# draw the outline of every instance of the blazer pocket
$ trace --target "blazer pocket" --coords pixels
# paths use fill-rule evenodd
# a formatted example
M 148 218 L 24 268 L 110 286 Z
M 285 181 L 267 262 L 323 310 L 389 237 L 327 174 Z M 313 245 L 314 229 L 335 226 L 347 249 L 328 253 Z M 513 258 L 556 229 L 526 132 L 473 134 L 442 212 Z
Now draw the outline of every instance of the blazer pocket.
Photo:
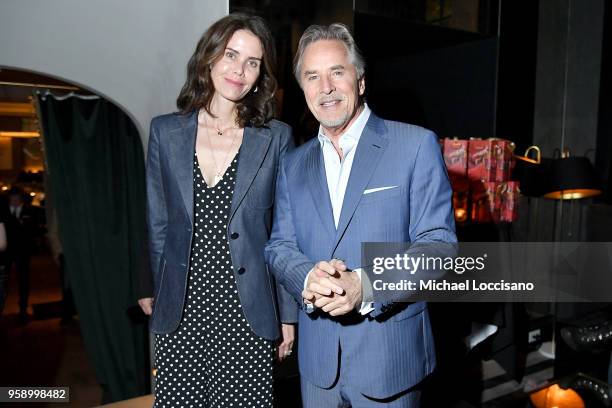
M 402 187 L 394 187 L 396 188 L 391 188 L 372 192 L 367 194 L 363 194 L 359 203 L 364 204 L 397 198 L 399 198 L 404 190 Z

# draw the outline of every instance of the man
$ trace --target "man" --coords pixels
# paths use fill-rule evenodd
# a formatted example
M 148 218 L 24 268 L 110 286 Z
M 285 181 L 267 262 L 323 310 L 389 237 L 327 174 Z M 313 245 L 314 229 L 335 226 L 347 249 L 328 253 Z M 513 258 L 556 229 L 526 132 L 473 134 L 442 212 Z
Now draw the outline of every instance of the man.
M 8 246 L 6 255 L 7 261 L 6 272 L 10 272 L 11 265 L 15 263 L 18 281 L 19 291 L 19 321 L 25 323 L 28 319 L 28 306 L 30 275 L 30 262 L 33 244 L 35 223 L 35 215 L 31 206 L 25 202 L 24 192 L 20 189 L 15 187 L 9 191 L 9 212 L 6 225 Z
M 411 407 L 419 405 L 418 383 L 435 368 L 435 355 L 428 313 L 424 303 L 398 304 L 364 302 L 360 280 L 361 242 L 456 242 L 451 206 L 451 191 L 436 137 L 432 132 L 416 126 L 383 120 L 370 111 L 364 102 L 365 82 L 363 60 L 348 29 L 339 23 L 328 27 L 310 26 L 302 36 L 295 59 L 295 75 L 304 92 L 307 105 L 320 124 L 318 136 L 287 155 L 280 169 L 277 185 L 274 226 L 266 251 L 267 260 L 274 275 L 303 307 L 299 317 L 299 361 L 302 378 L 302 397 L 306 408 L 346 407 Z

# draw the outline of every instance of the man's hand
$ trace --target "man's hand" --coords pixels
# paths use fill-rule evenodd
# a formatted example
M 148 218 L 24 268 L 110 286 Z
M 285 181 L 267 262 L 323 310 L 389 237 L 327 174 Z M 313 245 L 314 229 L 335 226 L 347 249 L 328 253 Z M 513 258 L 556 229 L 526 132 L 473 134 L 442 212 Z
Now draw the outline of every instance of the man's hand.
M 314 305 L 333 316 L 337 316 L 346 314 L 359 307 L 362 302 L 363 297 L 361 281 L 357 273 L 349 271 L 339 271 L 335 276 L 326 278 L 334 284 L 339 286 L 344 290 L 344 295 L 335 295 L 332 297 L 315 297 Z
M 310 273 L 307 279 L 306 289 L 302 293 L 305 303 L 313 304 L 317 307 L 333 316 L 337 316 L 346 314 L 355 309 L 361 304 L 363 296 L 361 282 L 357 273 L 348 271 L 346 266 L 342 260 L 333 259 L 328 262 L 322 261 L 316 264 L 314 269 Z
M 154 298 L 150 297 L 146 298 L 142 298 L 138 300 L 138 303 L 142 310 L 145 315 L 151 315 L 153 306 Z
M 346 265 L 341 261 L 334 259 L 328 262 L 326 261 L 321 261 L 317 263 L 307 277 L 306 286 L 302 293 L 303 298 L 305 303 L 312 304 L 317 298 L 324 297 L 331 298 L 334 294 L 341 295 L 345 292 L 341 287 L 333 283 L 328 279 L 330 276 L 334 276 L 341 271 L 346 271 Z

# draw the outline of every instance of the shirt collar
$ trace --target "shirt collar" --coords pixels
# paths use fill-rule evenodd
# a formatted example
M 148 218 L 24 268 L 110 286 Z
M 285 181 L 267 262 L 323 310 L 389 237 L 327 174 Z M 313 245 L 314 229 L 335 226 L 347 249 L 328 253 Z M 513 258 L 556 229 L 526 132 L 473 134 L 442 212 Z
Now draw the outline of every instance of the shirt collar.
M 369 118 L 371 113 L 371 111 L 367 104 L 364 103 L 363 109 L 356 119 L 345 131 L 340 137 L 339 142 L 340 146 L 346 154 L 358 143 Z M 327 143 L 331 143 L 331 141 L 324 132 L 322 126 L 319 126 L 318 138 L 321 148 Z

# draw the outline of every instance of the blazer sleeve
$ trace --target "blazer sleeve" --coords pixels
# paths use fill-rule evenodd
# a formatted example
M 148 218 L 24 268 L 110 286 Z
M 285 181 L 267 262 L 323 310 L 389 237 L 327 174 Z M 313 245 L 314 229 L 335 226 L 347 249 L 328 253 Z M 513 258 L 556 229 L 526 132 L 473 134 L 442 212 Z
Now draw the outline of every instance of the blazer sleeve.
M 282 285 L 281 286 L 275 278 L 280 319 L 283 324 L 292 324 L 297 322 L 298 306 L 296 302 Z M 290 127 L 287 127 L 286 130 L 281 133 L 282 140 L 281 141 L 278 167 L 280 168 L 283 159 L 286 153 L 294 148 L 294 142 L 292 132 Z
M 296 240 L 294 224 L 286 177 L 287 158 L 284 159 L 280 166 L 276 188 L 274 211 L 274 218 L 271 236 L 265 249 L 266 261 L 277 280 L 299 304 L 303 304 L 302 295 L 304 281 L 309 271 L 314 267 L 314 263 L 300 251 Z
M 147 221 L 150 259 L 150 268 L 152 272 L 154 287 L 156 291 L 159 286 L 159 267 L 166 235 L 167 221 L 167 210 L 160 163 L 160 148 L 159 131 L 157 128 L 157 121 L 154 119 L 151 124 L 146 167 L 147 209 Z
M 456 239 L 454 218 L 452 208 L 452 191 L 437 139 L 433 132 L 428 131 L 422 139 L 417 152 L 411 179 L 408 199 L 410 207 L 409 234 L 411 244 L 408 253 L 419 255 L 424 253 L 428 256 L 455 256 L 457 237 Z M 388 310 L 392 310 L 392 302 L 376 302 L 370 316 L 375 317 Z M 405 298 L 402 292 L 396 302 L 409 302 L 411 298 Z M 440 271 L 440 276 L 444 273 Z
M 455 225 L 452 207 L 452 191 L 445 166 L 435 134 L 429 130 L 422 141 L 417 153 L 409 191 L 410 217 L 409 235 L 412 243 L 430 243 L 434 242 L 445 243 L 456 243 Z

